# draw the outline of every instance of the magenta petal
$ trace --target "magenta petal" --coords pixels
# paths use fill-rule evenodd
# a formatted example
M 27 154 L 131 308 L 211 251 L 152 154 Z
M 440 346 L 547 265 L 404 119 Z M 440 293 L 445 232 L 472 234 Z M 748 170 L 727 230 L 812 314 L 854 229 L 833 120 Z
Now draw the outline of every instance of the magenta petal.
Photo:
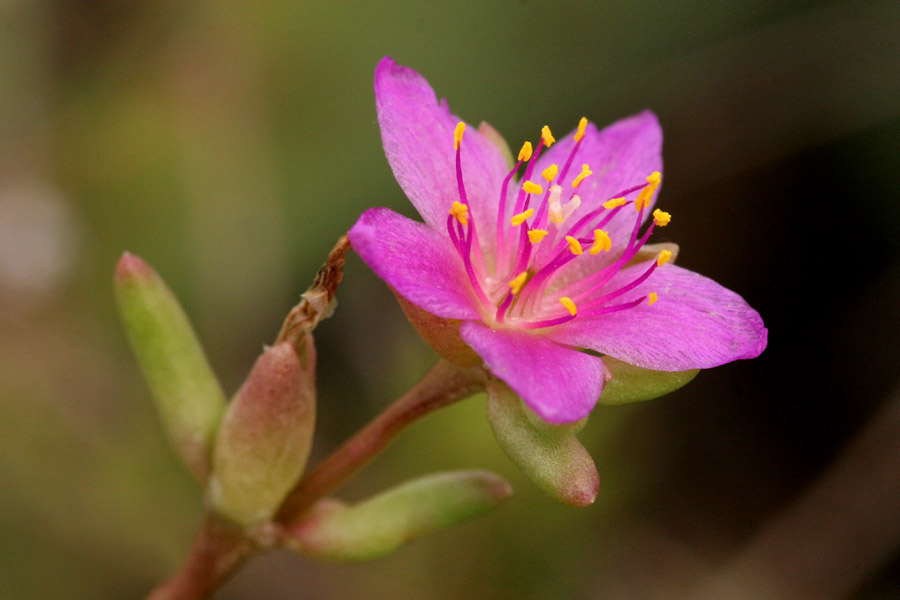
M 353 249 L 374 272 L 406 299 L 429 312 L 443 318 L 466 319 L 478 318 L 477 303 L 458 255 L 447 237 L 436 232 L 425 224 L 414 221 L 385 208 L 373 208 L 363 213 L 348 234 Z
M 375 90 L 377 114 L 386 155 L 399 184 L 425 221 L 441 231 L 453 201 L 459 200 L 456 173 L 453 131 L 460 119 L 452 115 L 445 101 L 440 102 L 426 80 L 414 70 L 398 65 L 388 56 L 379 63 L 375 73 Z M 476 224 L 487 234 L 494 229 L 501 185 L 508 168 L 500 150 L 474 127 L 468 126 L 465 131 L 461 146 L 462 166 L 466 190 Z
M 463 338 L 483 359 L 494 375 L 506 383 L 544 420 L 551 423 L 566 423 L 576 421 L 588 415 L 600 396 L 604 380 L 602 359 L 597 357 L 559 345 L 539 335 L 508 329 L 492 329 L 479 322 L 468 321 L 461 324 L 460 331 Z
M 633 308 L 593 318 L 579 317 L 549 332 L 548 336 L 555 341 L 604 353 L 634 365 L 655 370 L 672 371 L 714 367 L 734 360 L 757 357 L 767 345 L 767 331 L 759 314 L 738 295 L 710 279 L 674 265 L 668 264 L 656 270 L 650 278 L 614 303 L 621 303 L 655 291 L 659 300 L 651 307 L 645 302 Z M 616 280 L 622 282 L 634 279 L 648 267 L 645 263 L 622 271 Z
M 626 189 L 645 183 L 648 175 L 655 171 L 662 172 L 662 130 L 657 118 L 650 110 L 618 121 L 598 132 L 593 123 L 589 123 L 583 140 L 564 183 L 565 190 L 571 189 L 570 182 L 580 171 L 582 164 L 588 164 L 594 174 L 585 179 L 578 188 L 578 194 L 583 198 L 582 206 L 567 220 L 566 225 L 572 225 L 582 216 Z M 635 210 L 626 206 L 605 228 L 612 238 L 614 250 L 623 247 L 635 223 Z M 568 135 L 541 155 L 535 170 L 541 170 L 553 162 L 562 168 L 575 145 L 574 132 Z M 652 211 L 652 207 L 644 211 L 645 219 Z M 628 199 L 634 199 L 638 193 L 634 192 Z

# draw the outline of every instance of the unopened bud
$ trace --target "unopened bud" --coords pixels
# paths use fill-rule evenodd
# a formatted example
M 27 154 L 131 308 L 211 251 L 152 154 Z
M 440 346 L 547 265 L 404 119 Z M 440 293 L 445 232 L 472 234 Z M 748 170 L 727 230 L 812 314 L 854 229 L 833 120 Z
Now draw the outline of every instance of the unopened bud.
M 151 389 L 164 425 L 174 446 L 193 474 L 204 482 L 209 475 L 211 443 L 225 405 L 224 393 L 207 360 L 202 347 L 177 299 L 156 272 L 139 257 L 125 252 L 118 263 L 114 280 L 116 296 L 124 328 Z
M 348 506 L 333 500 L 324 500 L 314 507 L 304 519 L 285 533 L 285 545 L 309 557 L 334 561 L 365 561 L 388 555 L 405 543 L 485 513 L 507 499 L 513 491 L 508 483 L 495 474 L 484 471 L 459 471 L 429 475 L 403 484 L 353 506 Z
M 584 425 L 584 420 L 569 425 L 557 426 L 542 421 L 535 415 L 529 415 L 529 410 L 515 393 L 500 380 L 491 380 L 487 386 L 488 403 L 488 419 L 497 441 L 506 454 L 516 463 L 528 478 L 547 494 L 558 501 L 574 507 L 584 507 L 593 503 L 599 490 L 599 476 L 591 456 L 575 437 L 575 433 Z
M 291 343 L 285 342 L 266 349 L 256 362 L 250 374 L 231 402 L 224 417 L 217 437 L 213 459 L 213 471 L 208 491 L 210 504 L 217 512 L 244 527 L 269 520 L 302 474 L 311 449 L 315 420 L 315 352 L 311 334 L 304 337 L 302 363 Z

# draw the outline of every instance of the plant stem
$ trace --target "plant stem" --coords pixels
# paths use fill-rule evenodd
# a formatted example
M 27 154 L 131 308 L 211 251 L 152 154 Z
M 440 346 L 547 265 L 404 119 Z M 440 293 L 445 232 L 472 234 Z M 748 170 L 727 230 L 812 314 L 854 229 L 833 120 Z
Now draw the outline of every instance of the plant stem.
M 176 575 L 153 590 L 146 600 L 197 600 L 208 597 L 228 575 L 232 573 L 256 548 L 240 529 L 211 515 L 206 520 L 191 549 L 181 569 Z
M 312 470 L 305 475 L 284 501 L 276 517 L 276 522 L 288 526 L 317 501 L 334 491 L 357 471 L 376 457 L 400 431 L 413 422 L 431 412 L 465 398 L 482 389 L 487 379 L 487 373 L 480 367 L 463 368 L 441 359 L 418 383 Z

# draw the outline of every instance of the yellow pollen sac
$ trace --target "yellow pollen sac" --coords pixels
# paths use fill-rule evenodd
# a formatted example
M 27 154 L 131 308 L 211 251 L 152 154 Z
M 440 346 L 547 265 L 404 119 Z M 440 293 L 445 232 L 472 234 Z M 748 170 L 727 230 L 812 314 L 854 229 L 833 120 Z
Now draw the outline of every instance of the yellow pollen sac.
M 518 226 L 525 222 L 529 218 L 534 214 L 534 209 L 529 208 L 525 211 L 513 216 L 511 219 L 511 224 L 514 226 Z
M 570 251 L 575 255 L 580 255 L 584 252 L 581 244 L 579 240 L 571 236 L 566 236 L 565 238 L 568 243 Z
M 529 239 L 532 244 L 536 244 L 542 241 L 542 240 L 548 233 L 548 231 L 539 229 L 532 229 L 527 232 Z
M 610 199 L 602 204 L 603 208 L 608 209 L 612 209 L 624 205 L 627 201 L 623 196 L 618 198 Z
M 551 132 L 548 126 L 542 126 L 541 134 L 544 145 L 548 148 L 556 141 Z
M 586 117 L 582 117 L 579 122 L 576 133 L 573 139 L 577 142 L 581 140 L 584 137 L 586 128 L 588 121 Z
M 667 263 L 670 259 L 673 253 L 669 250 L 665 249 L 660 252 L 660 253 L 657 259 L 657 266 L 660 267 Z
M 665 212 L 659 209 L 655 209 L 653 213 L 654 220 L 657 226 L 664 227 L 670 223 L 672 218 L 670 213 Z
M 557 176 L 559 169 L 556 164 L 552 164 L 542 171 L 542 176 L 549 184 Z
M 647 182 L 652 186 L 657 187 L 661 182 L 661 172 L 653 172 L 647 178 Z
M 456 126 L 454 132 L 454 149 L 459 150 L 461 142 L 466 125 L 464 122 L 459 122 Z
M 541 185 L 534 183 L 530 181 L 526 180 L 522 186 L 522 190 L 530 194 L 539 194 L 543 193 L 543 189 Z
M 509 282 L 510 287 L 512 295 L 517 295 L 528 280 L 529 273 L 526 270 Z
M 595 255 L 602 251 L 611 251 L 611 239 L 607 232 L 600 229 L 595 229 L 594 234 L 595 240 L 590 250 L 590 254 Z
M 450 210 L 450 214 L 455 217 L 458 222 L 464 226 L 468 225 L 468 206 L 458 201 L 454 201 L 452 206 Z
M 651 292 L 648 296 L 648 305 L 652 306 L 652 305 L 656 303 L 658 299 L 658 296 L 656 292 Z
M 570 297 L 562 297 L 558 299 L 562 305 L 567 309 L 572 316 L 575 316 L 577 313 L 577 308 L 575 304 Z
M 572 187 L 577 188 L 584 179 L 589 176 L 593 174 L 588 165 L 583 163 L 581 173 L 577 176 L 575 178 L 572 183 Z
M 520 161 L 527 162 L 531 157 L 533 153 L 533 148 L 531 142 L 525 141 L 518 155 L 518 160 Z
M 661 174 L 658 172 L 653 172 L 647 179 L 648 185 L 641 190 L 635 202 L 635 208 L 639 211 L 648 205 L 654 192 L 655 192 L 661 181 Z

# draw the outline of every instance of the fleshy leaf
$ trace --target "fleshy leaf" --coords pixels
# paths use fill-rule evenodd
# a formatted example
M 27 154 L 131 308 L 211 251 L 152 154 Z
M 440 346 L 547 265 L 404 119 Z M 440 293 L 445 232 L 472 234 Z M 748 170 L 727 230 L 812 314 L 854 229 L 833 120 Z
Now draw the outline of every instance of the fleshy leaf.
M 507 499 L 512 493 L 511 486 L 498 476 L 487 471 L 457 471 L 429 475 L 403 484 L 353 506 L 348 506 L 333 500 L 322 501 L 311 510 L 308 516 L 285 534 L 285 545 L 309 557 L 340 562 L 372 560 L 388 555 L 405 543 L 485 513 Z
M 514 392 L 500 380 L 493 380 L 487 384 L 488 404 L 488 419 L 497 440 L 502 449 L 540 489 L 559 502 L 576 507 L 584 507 L 593 503 L 599 490 L 599 476 L 591 456 L 575 437 L 575 433 L 583 426 L 584 420 L 564 426 L 554 426 L 528 414 L 528 409 Z
M 604 364 L 612 377 L 606 383 L 598 404 L 609 405 L 618 405 L 655 399 L 678 389 L 688 383 L 699 373 L 699 369 L 671 372 L 650 370 L 635 366 L 610 357 L 604 357 Z
M 199 481 L 206 481 L 210 468 L 210 448 L 225 405 L 224 395 L 187 317 L 175 296 L 153 269 L 137 256 L 125 252 L 118 264 L 113 284 L 124 328 L 157 403 L 157 407 L 174 447 Z
M 303 472 L 311 448 L 315 422 L 315 352 L 312 336 L 306 335 L 301 361 L 290 342 L 284 342 L 264 351 L 228 408 L 218 434 L 213 459 L 213 471 L 208 490 L 210 504 L 218 513 L 243 526 L 249 526 L 269 519 Z

